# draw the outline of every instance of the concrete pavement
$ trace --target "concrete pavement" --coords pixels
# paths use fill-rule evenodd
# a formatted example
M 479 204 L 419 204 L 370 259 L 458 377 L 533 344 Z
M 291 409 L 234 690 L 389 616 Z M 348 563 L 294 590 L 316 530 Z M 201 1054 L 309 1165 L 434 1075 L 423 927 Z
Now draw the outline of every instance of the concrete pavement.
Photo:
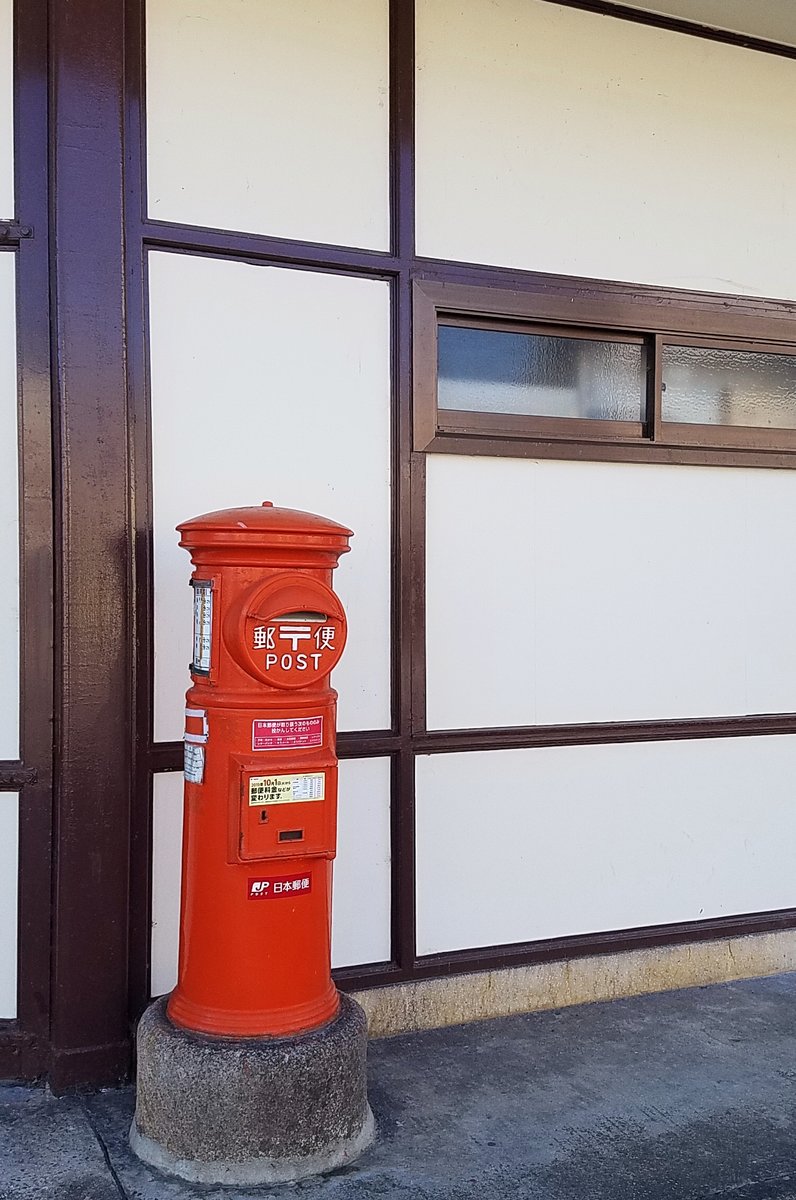
M 322 1180 L 266 1190 L 230 1190 L 179 1183 L 159 1175 L 132 1157 L 126 1142 L 134 1102 L 133 1089 L 56 1099 L 39 1089 L 0 1088 L 0 1200 L 241 1200 L 266 1195 L 282 1200 L 444 1200 L 775 1200 L 796 1200 L 796 974 L 508 1018 L 372 1042 L 369 1053 L 371 1101 L 379 1127 L 379 1142 L 354 1166 Z

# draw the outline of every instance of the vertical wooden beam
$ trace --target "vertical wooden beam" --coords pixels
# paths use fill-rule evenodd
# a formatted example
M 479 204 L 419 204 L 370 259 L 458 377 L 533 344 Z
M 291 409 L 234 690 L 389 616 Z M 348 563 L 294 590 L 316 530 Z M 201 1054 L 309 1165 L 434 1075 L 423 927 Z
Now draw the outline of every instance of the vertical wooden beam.
M 415 956 L 415 824 L 414 757 L 410 739 L 424 685 L 424 587 L 422 554 L 424 459 L 412 453 L 412 306 L 411 281 L 415 250 L 415 9 L 414 0 L 390 0 L 390 136 L 392 248 L 399 269 L 392 285 L 393 309 L 393 345 L 392 368 L 394 417 L 393 660 L 394 726 L 400 737 L 400 749 L 392 763 L 391 843 L 392 849 L 392 957 L 401 972 L 411 971 Z
M 58 549 L 61 630 L 56 697 L 59 772 L 56 797 L 51 1085 L 58 1091 L 75 1083 L 110 1084 L 125 1077 L 129 1068 L 128 989 L 128 887 L 129 877 L 131 668 L 129 648 L 132 626 L 124 308 L 123 164 L 124 160 L 124 0 L 50 0 L 54 192 L 54 329 L 59 413 L 56 511 L 61 534 Z

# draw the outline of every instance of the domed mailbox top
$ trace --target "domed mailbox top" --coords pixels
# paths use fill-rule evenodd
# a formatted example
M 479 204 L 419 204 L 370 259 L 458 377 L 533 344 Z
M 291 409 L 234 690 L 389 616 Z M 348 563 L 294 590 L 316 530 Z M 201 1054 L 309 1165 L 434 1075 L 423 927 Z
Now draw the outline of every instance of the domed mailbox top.
M 249 562 L 253 553 L 258 562 L 270 559 L 269 551 L 274 551 L 279 558 L 307 557 L 317 564 L 335 565 L 339 556 L 349 550 L 349 538 L 354 535 L 350 529 L 325 517 L 299 510 L 277 507 L 267 500 L 263 505 L 225 509 L 201 515 L 181 523 L 177 528 L 180 535 L 180 545 L 188 549 L 209 552 L 200 555 L 204 561 L 242 561 L 243 556 Z

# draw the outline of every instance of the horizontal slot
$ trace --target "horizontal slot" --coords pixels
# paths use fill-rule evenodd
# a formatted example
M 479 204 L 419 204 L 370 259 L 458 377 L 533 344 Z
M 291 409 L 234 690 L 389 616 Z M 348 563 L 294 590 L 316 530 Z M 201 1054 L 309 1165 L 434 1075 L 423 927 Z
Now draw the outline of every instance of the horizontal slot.
M 304 829 L 296 829 L 294 830 L 288 830 L 280 831 L 278 837 L 279 842 L 290 842 L 303 840 L 304 836 Z

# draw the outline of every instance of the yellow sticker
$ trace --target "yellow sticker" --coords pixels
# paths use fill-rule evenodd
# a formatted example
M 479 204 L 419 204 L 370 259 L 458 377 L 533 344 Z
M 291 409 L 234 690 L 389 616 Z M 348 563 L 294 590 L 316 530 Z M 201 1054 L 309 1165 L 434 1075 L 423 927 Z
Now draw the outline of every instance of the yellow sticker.
M 249 805 L 253 806 L 323 800 L 325 796 L 325 772 L 307 774 L 255 776 L 249 777 Z

